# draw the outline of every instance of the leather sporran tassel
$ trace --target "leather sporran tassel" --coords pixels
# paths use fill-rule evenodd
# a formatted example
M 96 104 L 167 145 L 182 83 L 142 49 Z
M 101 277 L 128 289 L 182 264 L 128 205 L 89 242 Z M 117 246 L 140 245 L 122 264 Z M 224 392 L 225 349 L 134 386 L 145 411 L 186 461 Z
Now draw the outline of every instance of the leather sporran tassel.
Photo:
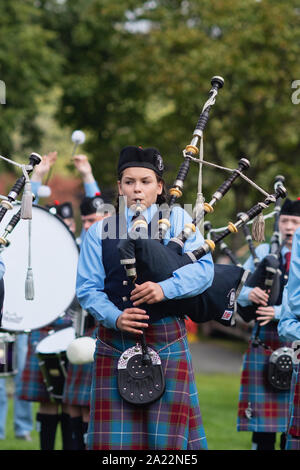
M 265 241 L 265 221 L 263 216 L 261 212 L 258 216 L 256 216 L 253 222 L 252 229 L 252 234 L 253 240 L 254 240 L 260 243 L 264 241 Z

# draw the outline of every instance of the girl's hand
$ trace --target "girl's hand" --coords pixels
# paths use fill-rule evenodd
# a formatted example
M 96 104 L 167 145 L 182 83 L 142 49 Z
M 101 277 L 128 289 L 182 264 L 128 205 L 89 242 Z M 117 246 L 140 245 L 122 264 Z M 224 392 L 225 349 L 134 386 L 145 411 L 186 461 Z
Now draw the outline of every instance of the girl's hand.
M 254 303 L 264 306 L 267 306 L 267 303 L 269 295 L 266 292 L 260 288 L 258 287 L 254 287 L 250 292 L 248 296 L 249 300 Z
M 273 306 L 268 306 L 266 307 L 259 307 L 256 311 L 257 316 L 257 320 L 259 321 L 261 326 L 264 326 L 275 318 L 275 310 Z
M 146 323 L 149 317 L 144 310 L 137 308 L 126 308 L 123 312 L 118 318 L 116 324 L 117 328 L 122 331 L 127 331 L 127 332 L 141 335 L 143 332 L 140 328 L 148 328 L 148 323 Z
M 135 284 L 135 289 L 131 293 L 130 299 L 135 307 L 143 303 L 153 304 L 162 301 L 164 298 L 164 293 L 162 289 L 159 284 L 149 281 L 148 281 L 140 285 Z

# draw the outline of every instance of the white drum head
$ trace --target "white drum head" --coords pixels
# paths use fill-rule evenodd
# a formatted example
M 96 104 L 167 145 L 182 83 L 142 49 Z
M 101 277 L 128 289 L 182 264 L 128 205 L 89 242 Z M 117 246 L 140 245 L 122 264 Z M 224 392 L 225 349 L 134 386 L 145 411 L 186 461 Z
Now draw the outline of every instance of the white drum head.
M 68 328 L 65 328 L 57 332 L 51 334 L 39 342 L 36 348 L 36 353 L 48 354 L 61 352 L 66 351 L 69 345 L 75 338 L 75 330 L 72 326 Z
M 38 329 L 51 323 L 64 313 L 71 303 L 75 296 L 76 276 L 79 252 L 73 235 L 59 217 L 55 216 L 40 206 L 32 206 L 31 233 L 31 263 L 34 287 L 34 300 L 25 300 L 25 283 L 28 265 L 29 230 L 29 221 L 21 219 L 8 238 L 11 244 L 3 250 L 2 256 L 6 269 L 4 277 L 5 291 L 3 310 L 2 329 L 17 332 L 27 331 Z M 2 234 L 10 219 L 20 208 L 20 204 L 16 204 L 13 210 L 8 211 L 4 219 Z

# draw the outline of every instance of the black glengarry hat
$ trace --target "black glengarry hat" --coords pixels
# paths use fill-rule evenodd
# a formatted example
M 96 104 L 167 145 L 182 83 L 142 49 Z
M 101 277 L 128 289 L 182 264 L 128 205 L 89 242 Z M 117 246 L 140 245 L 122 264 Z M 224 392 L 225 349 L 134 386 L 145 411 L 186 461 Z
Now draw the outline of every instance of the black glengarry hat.
M 48 208 L 49 212 L 55 215 L 57 215 L 63 219 L 67 219 L 75 217 L 74 216 L 73 208 L 71 202 L 66 202 L 61 204 L 60 205 L 58 201 L 53 201 L 55 202 L 51 205 L 47 205 L 46 207 Z
M 84 197 L 80 205 L 80 212 L 82 216 L 86 216 L 92 214 L 94 214 L 103 210 L 104 206 L 104 202 L 102 198 L 100 197 L 100 193 L 95 193 L 97 194 L 93 197 Z
M 144 149 L 140 147 L 132 146 L 127 146 L 121 150 L 119 158 L 118 167 L 118 175 L 120 176 L 121 172 L 127 168 L 132 167 L 139 167 L 148 168 L 154 171 L 158 176 L 162 177 L 164 168 L 164 163 L 159 151 L 155 148 L 148 148 Z
M 281 208 L 280 215 L 300 216 L 300 198 L 296 199 L 298 200 L 293 201 L 289 199 L 285 199 L 285 200 Z

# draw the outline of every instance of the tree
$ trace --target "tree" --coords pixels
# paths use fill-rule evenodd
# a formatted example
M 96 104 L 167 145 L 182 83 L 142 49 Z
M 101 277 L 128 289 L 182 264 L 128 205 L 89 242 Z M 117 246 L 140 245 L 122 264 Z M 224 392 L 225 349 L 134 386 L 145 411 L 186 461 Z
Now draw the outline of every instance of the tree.
M 233 168 L 242 156 L 249 157 L 252 169 L 246 173 L 268 191 L 273 192 L 273 177 L 281 172 L 285 175 L 290 196 L 297 196 L 299 165 L 295 158 L 299 150 L 298 107 L 292 103 L 292 81 L 300 77 L 299 62 L 299 9 L 295 0 L 278 1 L 266 0 L 176 0 L 130 1 L 125 4 L 116 0 L 67 0 L 59 5 L 53 0 L 52 9 L 56 33 L 60 36 L 62 50 L 66 59 L 62 83 L 63 95 L 58 114 L 61 123 L 88 130 L 89 138 L 86 149 L 93 155 L 95 171 L 101 184 L 105 186 L 113 184 L 117 159 L 120 148 L 126 144 L 155 145 L 160 149 L 169 169 L 168 182 L 172 182 L 182 159 L 182 149 L 189 143 L 201 109 L 208 96 L 211 76 L 222 75 L 226 81 L 213 108 L 204 139 L 205 158 L 209 161 Z M 212 217 L 212 222 L 219 226 L 264 197 L 240 180 L 235 185 Z M 227 174 L 204 168 L 204 193 L 207 200 Z M 191 171 L 186 185 L 184 201 L 190 202 L 197 184 L 197 171 Z
M 23 2 L 12 0 L 8 2 L 0 2 L 0 39 L 1 43 L 0 58 L 0 78 L 5 83 L 6 91 L 6 103 L 0 106 L 1 115 L 0 128 L 1 154 L 13 156 L 18 148 L 19 158 L 25 152 L 35 151 L 40 142 L 41 132 L 36 122 L 39 106 L 58 76 L 61 60 L 56 52 L 48 45 L 54 33 L 43 29 L 40 24 L 41 12 L 36 8 L 34 0 Z

